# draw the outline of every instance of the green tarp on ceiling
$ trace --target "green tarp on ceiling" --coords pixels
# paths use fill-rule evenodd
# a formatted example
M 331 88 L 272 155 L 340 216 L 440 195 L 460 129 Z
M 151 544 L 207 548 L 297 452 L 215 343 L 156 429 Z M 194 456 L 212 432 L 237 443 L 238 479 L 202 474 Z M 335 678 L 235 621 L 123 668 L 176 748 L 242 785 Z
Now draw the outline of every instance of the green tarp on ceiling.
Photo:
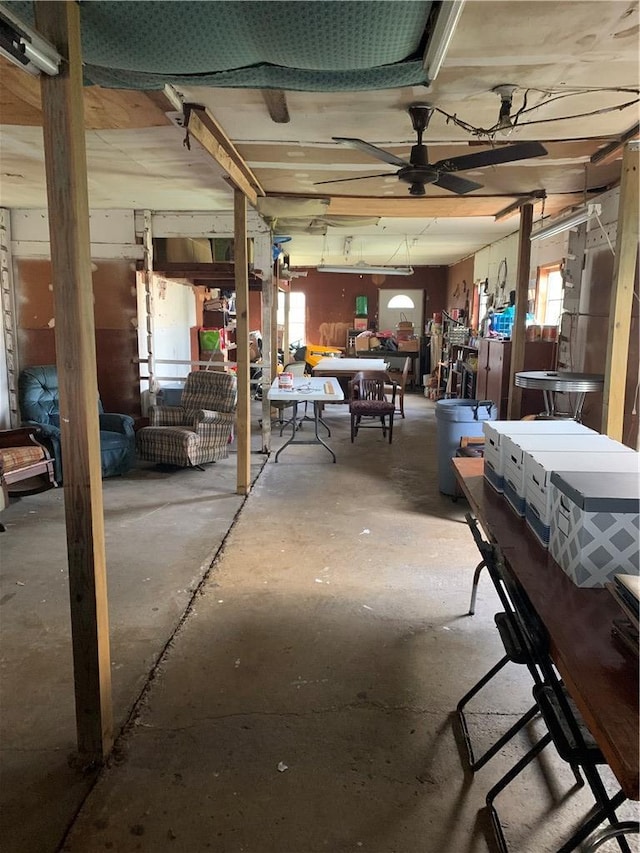
M 426 84 L 422 62 L 425 34 L 432 0 L 375 0 L 310 0 L 265 0 L 256 3 L 251 0 L 207 0 L 203 2 L 145 2 L 86 0 L 80 4 L 86 82 L 114 88 L 161 89 L 166 83 L 239 88 L 268 88 L 303 91 L 355 91 Z M 32 3 L 13 2 L 5 4 L 27 23 L 33 25 Z

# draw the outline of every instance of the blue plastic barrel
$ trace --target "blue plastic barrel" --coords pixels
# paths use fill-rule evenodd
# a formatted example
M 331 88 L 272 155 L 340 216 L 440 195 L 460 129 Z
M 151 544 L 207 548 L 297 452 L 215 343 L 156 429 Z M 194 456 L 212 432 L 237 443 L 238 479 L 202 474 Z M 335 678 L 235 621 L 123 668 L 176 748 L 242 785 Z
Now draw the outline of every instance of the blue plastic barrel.
M 437 451 L 438 455 L 438 481 L 440 493 L 456 496 L 455 476 L 451 462 L 463 436 L 483 436 L 483 421 L 496 419 L 497 410 L 492 401 L 483 401 L 464 399 L 446 399 L 436 402 Z

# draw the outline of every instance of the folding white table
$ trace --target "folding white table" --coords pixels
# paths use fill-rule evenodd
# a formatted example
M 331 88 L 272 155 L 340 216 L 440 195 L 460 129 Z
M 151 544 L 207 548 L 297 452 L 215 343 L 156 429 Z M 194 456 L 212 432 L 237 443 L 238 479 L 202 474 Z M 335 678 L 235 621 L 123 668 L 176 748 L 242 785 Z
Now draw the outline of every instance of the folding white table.
M 325 447 L 332 456 L 335 464 L 336 457 L 333 451 L 319 435 L 318 428 L 320 420 L 319 409 L 319 404 L 323 403 L 340 402 L 344 400 L 344 393 L 335 377 L 312 378 L 302 377 L 294 377 L 292 390 L 283 390 L 278 387 L 278 378 L 274 379 L 268 394 L 268 400 L 293 403 L 293 415 L 291 419 L 292 431 L 291 436 L 277 452 L 274 461 L 278 463 L 278 457 L 286 447 L 292 444 L 313 444 L 318 443 Z M 302 439 L 295 437 L 298 430 L 298 404 L 304 401 L 314 402 L 314 427 L 315 435 L 313 439 Z
M 359 371 L 378 371 L 387 372 L 388 365 L 384 358 L 322 358 L 313 369 L 313 375 L 346 377 L 351 378 Z

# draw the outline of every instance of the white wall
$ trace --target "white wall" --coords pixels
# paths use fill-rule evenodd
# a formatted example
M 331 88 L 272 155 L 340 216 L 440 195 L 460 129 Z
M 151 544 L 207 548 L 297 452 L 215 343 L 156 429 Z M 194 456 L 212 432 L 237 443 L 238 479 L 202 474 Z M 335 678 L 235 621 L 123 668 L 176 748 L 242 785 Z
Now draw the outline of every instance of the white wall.
M 389 330 L 394 331 L 399 321 L 405 319 L 413 323 L 416 335 L 422 332 L 424 290 L 385 289 L 381 288 L 379 294 L 379 327 L 381 331 Z M 388 308 L 387 305 L 390 299 L 399 295 L 405 295 L 412 299 L 414 305 L 414 309 L 404 308 Z
M 489 284 L 487 292 L 496 295 L 496 306 L 508 304 L 509 294 L 516 286 L 518 247 L 518 232 L 485 247 L 474 256 L 474 282 L 477 283 L 488 279 Z M 504 287 L 499 286 L 504 280 Z
M 191 360 L 190 328 L 196 325 L 196 296 L 192 287 L 154 275 L 153 279 L 154 335 L 155 351 L 154 355 L 156 360 L 168 359 L 186 361 Z M 147 358 L 146 304 L 143 277 L 139 274 L 137 285 L 139 358 Z M 164 380 L 160 379 L 160 386 L 180 384 L 171 378 L 185 378 L 190 369 L 188 365 L 170 365 L 158 364 L 156 368 L 156 375 L 170 378 Z M 141 391 L 147 390 L 148 383 L 141 380 Z M 141 365 L 141 373 L 146 376 L 146 365 Z
M 4 330 L 4 324 L 0 322 L 0 429 L 9 429 L 11 426 L 10 418 L 9 391 L 7 376 L 7 363 Z

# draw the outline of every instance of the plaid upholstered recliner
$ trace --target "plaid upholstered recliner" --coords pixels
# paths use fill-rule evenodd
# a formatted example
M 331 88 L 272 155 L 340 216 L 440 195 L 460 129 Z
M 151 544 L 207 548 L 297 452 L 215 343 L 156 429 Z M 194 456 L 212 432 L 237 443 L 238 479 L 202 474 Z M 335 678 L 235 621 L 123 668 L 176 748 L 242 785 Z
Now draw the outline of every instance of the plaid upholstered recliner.
M 234 426 L 237 397 L 237 381 L 235 375 L 218 371 L 194 371 L 187 377 L 180 406 L 152 406 L 149 411 L 150 425 L 137 431 L 137 451 L 142 460 L 185 467 L 195 467 L 227 457 Z

